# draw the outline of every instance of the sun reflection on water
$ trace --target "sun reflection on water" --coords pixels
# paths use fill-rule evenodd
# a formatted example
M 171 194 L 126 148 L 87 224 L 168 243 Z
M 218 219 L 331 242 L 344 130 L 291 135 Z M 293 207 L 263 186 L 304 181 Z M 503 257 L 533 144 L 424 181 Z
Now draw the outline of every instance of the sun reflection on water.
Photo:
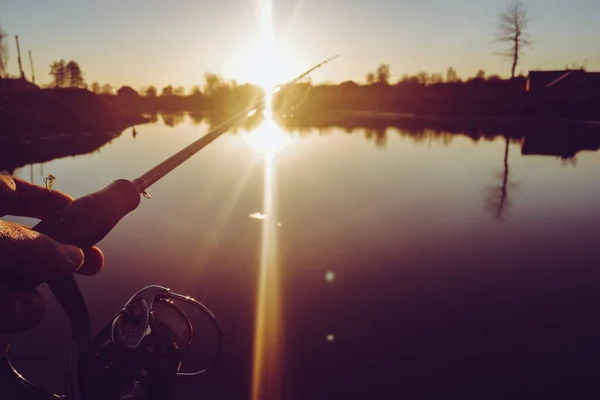
M 259 128 L 243 135 L 244 140 L 256 151 L 264 155 L 264 187 L 263 208 L 261 216 L 266 216 L 263 220 L 259 266 L 253 355 L 251 396 L 253 400 L 283 398 L 282 377 L 283 328 L 281 318 L 281 300 L 279 276 L 279 263 L 277 251 L 277 230 L 282 224 L 278 223 L 275 204 L 274 171 L 275 154 L 289 144 L 292 139 L 281 130 L 273 120 L 271 111 L 272 91 L 277 82 L 273 81 L 273 74 L 266 74 L 262 83 L 265 94 L 265 119 Z M 262 43 L 264 54 L 261 60 L 266 72 L 276 56 L 273 37 L 271 16 L 272 6 L 270 0 L 263 0 Z

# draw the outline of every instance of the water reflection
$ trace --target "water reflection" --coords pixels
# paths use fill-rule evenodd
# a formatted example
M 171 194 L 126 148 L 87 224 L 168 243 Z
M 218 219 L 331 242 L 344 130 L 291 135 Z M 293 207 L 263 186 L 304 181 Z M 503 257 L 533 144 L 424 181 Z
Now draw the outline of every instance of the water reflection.
M 244 140 L 256 151 L 263 155 L 264 169 L 263 213 L 251 214 L 251 217 L 263 220 L 258 282 L 254 339 L 252 379 L 252 399 L 277 398 L 281 382 L 282 348 L 282 339 L 283 335 L 281 315 L 281 303 L 279 261 L 277 243 L 277 227 L 275 177 L 274 161 L 277 153 L 290 143 L 290 139 L 273 121 L 270 115 L 267 115 L 265 121 L 259 128 L 244 135 Z
M 509 138 L 505 137 L 505 145 L 503 163 L 503 171 L 497 175 L 500 180 L 500 184 L 488 188 L 487 209 L 498 221 L 504 221 L 508 216 L 509 210 L 512 205 L 511 199 L 509 197 L 509 188 L 514 188 L 515 184 L 510 180 L 509 171 L 509 151 L 510 147 Z
M 456 397 L 466 388 L 507 390 L 503 385 L 520 385 L 537 388 L 558 377 L 576 382 L 600 349 L 593 326 L 598 302 L 598 238 L 597 154 L 580 154 L 578 169 L 562 168 L 556 156 L 520 154 L 531 136 L 511 136 L 500 130 L 463 133 L 424 127 L 405 129 L 399 126 L 349 124 L 340 130 L 334 122 L 315 128 L 304 126 L 284 128 L 300 137 L 282 151 L 271 168 L 264 162 L 269 160 L 245 139 L 246 130 L 221 138 L 154 188 L 153 198 L 125 219 L 103 242 L 108 267 L 95 279 L 82 281 L 94 319 L 103 324 L 140 285 L 159 283 L 208 302 L 222 321 L 227 337 L 223 360 L 208 380 L 192 383 L 178 398 L 248 398 L 254 354 L 262 356 L 262 370 L 280 380 L 292 399 L 412 397 L 429 388 Z M 100 154 L 44 164 L 45 172 L 57 175 L 59 189 L 80 197 L 119 177 L 133 177 L 204 133 L 211 124 L 200 117 L 201 127 L 182 124 L 175 131 L 158 124 L 138 127 L 135 142 L 128 131 Z M 63 337 L 68 346 L 68 329 L 52 329 L 61 311 L 49 309 L 47 324 L 21 341 L 22 365 L 37 365 L 42 355 L 52 367 L 61 346 L 44 347 Z M 498 225 L 489 215 L 507 217 L 515 178 L 526 183 L 519 187 L 510 221 Z M 496 202 L 491 209 L 482 212 L 487 199 L 481 192 L 493 183 Z M 38 165 L 19 172 L 24 177 L 38 173 Z M 278 369 L 264 346 L 280 356 Z M 256 137 L 278 137 L 281 132 L 257 133 Z M 252 339 L 278 336 L 280 340 L 263 339 L 256 348 Z M 264 221 L 248 218 L 255 211 L 265 215 Z M 377 138 L 385 138 L 385 152 L 377 147 Z M 406 376 L 406 385 L 397 385 L 398 376 Z M 262 193 L 270 181 L 270 197 Z M 59 364 L 50 371 L 66 371 Z M 268 200 L 280 209 L 269 210 Z M 280 300 L 273 311 L 271 299 Z
M 385 148 L 390 134 L 394 133 L 404 137 L 408 137 L 416 143 L 440 143 L 446 146 L 450 145 L 456 136 L 466 136 L 474 141 L 485 140 L 493 140 L 499 137 L 521 140 L 522 144 L 522 155 L 554 156 L 568 161 L 564 165 L 576 165 L 575 156 L 582 151 L 600 151 L 600 127 L 590 127 L 573 125 L 556 126 L 519 121 L 508 122 L 495 120 L 482 122 L 473 121 L 465 122 L 450 120 L 445 121 L 421 119 L 394 120 L 367 118 L 333 118 L 322 120 L 296 120 L 292 118 L 263 120 L 258 114 L 232 130 L 233 134 L 253 132 L 262 124 L 277 124 L 279 128 L 271 130 L 290 134 L 307 135 L 317 131 L 319 135 L 326 135 L 336 130 L 340 129 L 349 134 L 363 134 L 366 140 L 373 141 L 378 148 Z M 160 116 L 165 125 L 173 127 L 189 122 L 195 125 L 207 124 L 210 129 L 215 128 L 226 120 L 225 116 L 190 112 L 192 113 L 161 113 Z M 159 114 L 147 115 L 153 121 L 157 121 Z M 271 128 L 259 132 L 270 131 Z
M 4 140 L 0 142 L 0 171 L 4 171 L 9 174 L 13 174 L 17 168 L 32 164 L 43 163 L 59 158 L 82 154 L 86 154 L 98 151 L 104 146 L 110 143 L 121 134 L 118 132 L 107 132 L 100 134 L 83 133 L 76 136 L 69 136 L 60 134 L 48 136 L 38 140 Z
M 340 129 L 351 135 L 363 135 L 366 140 L 374 142 L 376 147 L 382 149 L 386 148 L 389 136 L 395 135 L 408 138 L 415 143 L 431 145 L 436 142 L 448 147 L 457 136 L 469 137 L 473 142 L 490 141 L 500 138 L 521 142 L 521 155 L 532 156 L 552 156 L 562 159 L 565 166 L 577 166 L 576 155 L 582 151 L 600 151 L 600 126 L 594 128 L 571 126 L 549 128 L 544 126 L 492 123 L 479 124 L 473 123 L 469 124 L 450 121 L 443 122 L 424 120 L 397 120 L 355 119 L 347 118 L 305 122 L 286 119 L 282 120 L 265 119 L 258 113 L 230 131 L 230 134 L 240 134 L 254 148 L 265 148 L 271 146 L 276 150 L 287 145 L 297 137 L 317 133 L 324 136 Z M 30 164 L 44 162 L 63 157 L 89 153 L 98 150 L 119 136 L 119 132 L 107 132 L 102 134 L 83 133 L 77 136 L 54 135 L 40 140 L 4 141 L 0 147 L 0 170 L 12 174 L 16 168 Z M 144 115 L 154 122 L 162 121 L 165 125 L 172 128 L 188 123 L 197 126 L 205 124 L 208 129 L 212 129 L 224 122 L 226 118 L 220 115 L 197 113 L 156 113 Z M 133 126 L 132 137 L 137 137 L 137 131 Z M 508 169 L 506 165 L 504 176 L 508 176 Z M 505 205 L 506 195 L 500 203 Z

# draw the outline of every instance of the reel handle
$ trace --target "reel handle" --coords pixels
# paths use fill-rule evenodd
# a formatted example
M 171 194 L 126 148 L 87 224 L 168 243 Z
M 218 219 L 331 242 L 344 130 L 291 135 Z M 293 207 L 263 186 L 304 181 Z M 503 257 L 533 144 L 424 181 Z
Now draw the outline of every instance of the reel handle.
M 140 202 L 140 194 L 133 182 L 123 179 L 118 179 L 103 189 L 75 200 L 67 205 L 50 217 L 43 220 L 36 225 L 32 229 L 65 244 L 73 244 L 83 248 L 93 246 L 105 237 L 125 215 L 137 208 Z
M 43 220 L 36 225 L 32 229 L 48 236 L 62 243 L 76 245 L 81 248 L 91 247 L 104 238 L 125 215 L 136 209 L 140 202 L 140 194 L 133 182 L 123 179 L 115 181 L 105 188 L 75 200 L 67 205 L 50 217 Z M 47 282 L 54 295 L 64 309 L 72 323 L 73 329 L 72 336 L 79 344 L 92 339 L 89 325 L 89 313 L 73 274 Z

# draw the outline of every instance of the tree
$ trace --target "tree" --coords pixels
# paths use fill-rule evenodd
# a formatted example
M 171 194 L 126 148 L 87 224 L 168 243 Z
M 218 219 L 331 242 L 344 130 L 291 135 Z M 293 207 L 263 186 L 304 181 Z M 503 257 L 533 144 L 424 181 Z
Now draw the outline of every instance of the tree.
M 202 96 L 202 93 L 199 85 L 195 85 L 191 88 L 190 93 L 190 95 L 193 96 Z
M 390 72 L 390 68 L 389 64 L 380 64 L 376 71 L 376 79 L 377 83 L 388 85 L 391 74 Z
M 419 84 L 424 85 L 428 85 L 431 83 L 431 79 L 429 74 L 427 72 L 423 71 L 422 71 L 418 73 L 417 73 L 416 77 Z
M 181 86 L 179 86 L 173 89 L 173 95 L 178 96 L 184 96 L 185 92 L 185 89 Z
M 215 74 L 210 72 L 205 72 L 205 80 L 204 91 L 205 95 L 209 97 L 213 95 L 218 91 L 226 86 L 226 85 L 222 78 Z
M 481 69 L 476 73 L 475 78 L 476 79 L 481 80 L 485 80 L 486 75 L 484 70 L 481 70 Z
M 174 92 L 174 89 L 172 85 L 168 85 L 162 89 L 161 96 L 167 97 L 168 96 L 173 96 Z
M 85 87 L 85 83 L 83 78 L 81 69 L 77 62 L 70 61 L 66 64 L 65 71 L 66 86 L 73 88 L 81 88 Z
M 93 93 L 98 94 L 101 92 L 101 88 L 99 83 L 97 82 L 93 82 L 90 87 L 90 89 Z
M 374 73 L 368 73 L 366 77 L 366 83 L 370 85 L 375 83 L 376 82 L 376 78 Z
M 456 71 L 453 67 L 449 67 L 446 74 L 446 81 L 449 82 L 456 82 L 460 79 L 458 79 L 458 75 Z
M 443 83 L 444 79 L 442 74 L 440 73 L 433 73 L 431 76 L 431 83 L 434 84 L 439 83 Z
M 145 95 L 146 97 L 155 98 L 157 95 L 157 88 L 151 85 L 145 91 Z
M 0 25 L 0 78 L 5 77 L 6 73 L 6 66 L 8 58 L 8 45 L 6 41 L 8 34 L 2 29 Z
M 114 90 L 112 86 L 111 85 L 107 83 L 108 84 L 104 84 L 101 88 L 100 93 L 104 95 L 110 95 L 114 94 Z
M 50 70 L 50 74 L 53 78 L 53 81 L 51 85 L 56 88 L 61 88 L 66 86 L 67 82 L 66 64 L 65 60 L 61 60 L 50 65 L 51 72 Z
M 516 0 L 510 4 L 504 12 L 500 14 L 495 38 L 497 42 L 510 44 L 508 48 L 498 54 L 512 61 L 511 74 L 511 78 L 515 78 L 516 69 L 523 53 L 523 49 L 533 44 L 526 33 L 530 20 L 527 15 L 525 7 L 520 0 Z

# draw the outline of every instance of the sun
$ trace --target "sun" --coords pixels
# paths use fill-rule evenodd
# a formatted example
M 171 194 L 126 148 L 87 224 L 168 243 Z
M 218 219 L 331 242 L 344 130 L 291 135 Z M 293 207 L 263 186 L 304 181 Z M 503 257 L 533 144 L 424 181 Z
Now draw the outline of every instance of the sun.
M 307 62 L 298 57 L 287 45 L 285 41 L 276 40 L 273 29 L 272 8 L 271 0 L 260 0 L 260 22 L 258 36 L 255 40 L 242 47 L 227 60 L 224 66 L 225 76 L 232 77 L 241 82 L 246 82 L 261 86 L 267 93 L 271 93 L 274 86 L 288 81 L 294 78 L 301 70 L 305 69 Z
M 294 78 L 306 63 L 294 56 L 284 43 L 276 41 L 273 30 L 272 7 L 272 0 L 260 0 L 260 24 L 258 39 L 246 47 L 241 49 L 229 60 L 225 67 L 226 72 L 243 82 L 247 82 L 261 86 L 266 94 L 266 101 L 264 115 L 265 119 L 261 125 L 256 129 L 243 135 L 244 140 L 255 150 L 268 158 L 273 158 L 276 152 L 287 146 L 293 139 L 281 130 L 273 120 L 271 106 L 273 89 L 278 85 L 289 81 Z

